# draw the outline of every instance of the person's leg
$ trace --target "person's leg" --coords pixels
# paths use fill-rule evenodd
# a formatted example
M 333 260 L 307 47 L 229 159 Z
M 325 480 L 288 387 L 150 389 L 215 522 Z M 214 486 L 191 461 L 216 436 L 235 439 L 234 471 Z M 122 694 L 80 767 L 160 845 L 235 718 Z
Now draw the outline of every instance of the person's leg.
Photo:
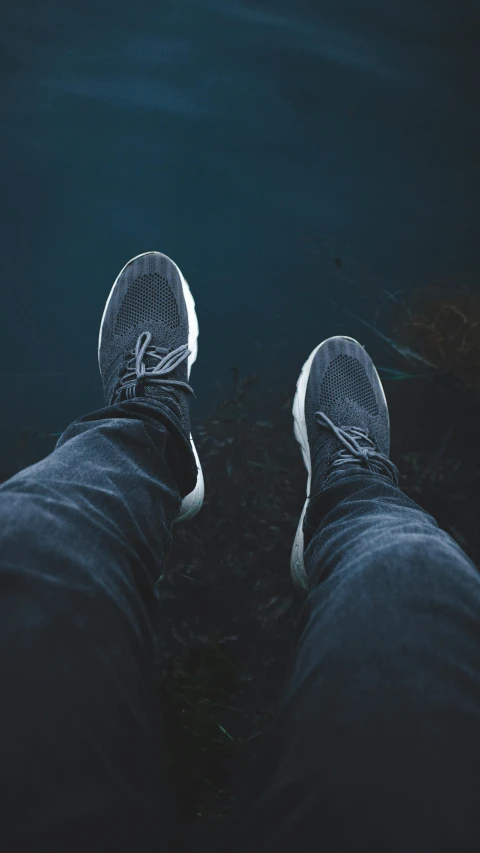
M 378 456 L 360 450 L 373 446 L 357 432 L 334 432 L 322 415 L 316 420 L 324 429 L 309 435 L 310 467 L 314 498 L 307 502 L 307 516 L 298 535 L 306 552 L 302 553 L 297 540 L 292 556 L 292 571 L 297 584 L 308 588 L 303 630 L 268 745 L 257 768 L 250 811 L 241 841 L 248 851 L 388 851 L 392 853 L 454 851 L 480 850 L 480 577 L 470 560 L 436 522 L 398 489 L 394 472 Z M 362 424 L 358 406 L 353 405 L 355 370 L 344 383 L 343 403 L 337 401 L 336 424 Z M 376 437 L 377 452 L 389 453 L 384 437 L 379 436 L 379 422 L 363 420 L 364 432 Z M 326 390 L 332 373 L 314 390 L 323 413 L 328 407 Z M 344 353 L 353 358 L 356 350 L 347 348 Z M 343 384 L 336 361 L 337 383 Z
M 123 400 L 130 351 L 116 361 L 118 374 L 106 391 L 106 408 L 75 421 L 63 434 L 51 456 L 14 476 L 0 488 L 0 626 L 2 698 L 0 704 L 0 773 L 2 796 L 2 837 L 4 849 L 41 850 L 167 850 L 175 828 L 164 776 L 162 720 L 155 689 L 157 610 L 156 585 L 175 521 L 199 509 L 202 497 L 197 488 L 200 479 L 180 390 L 191 369 L 180 377 L 179 368 L 162 357 L 173 344 L 161 351 L 162 382 L 149 383 L 148 360 L 154 349 L 147 349 L 135 363 L 141 376 L 141 391 L 155 389 L 151 397 Z M 155 294 L 145 289 L 145 263 L 156 287 L 158 283 L 149 267 L 158 263 L 163 278 L 156 300 L 165 303 L 167 285 L 180 301 L 175 269 L 166 270 L 164 255 L 133 262 L 117 284 L 124 290 L 114 310 L 118 313 L 134 287 L 157 347 L 164 328 L 155 319 Z
M 154 698 L 156 605 L 155 586 L 181 500 L 173 470 L 166 461 L 169 438 L 166 428 L 153 418 L 134 413 L 131 403 L 124 403 L 79 420 L 63 434 L 59 447 L 49 457 L 15 476 L 0 488 L 0 620 L 2 700 L 0 704 L 0 774 L 2 782 L 2 832 L 35 847 L 39 841 L 71 843 L 81 837 L 88 847 L 96 837 L 111 838 L 111 849 L 117 848 L 125 834 L 142 838 L 144 832 L 157 841 L 171 833 L 171 808 L 166 796 L 162 763 L 162 722 Z

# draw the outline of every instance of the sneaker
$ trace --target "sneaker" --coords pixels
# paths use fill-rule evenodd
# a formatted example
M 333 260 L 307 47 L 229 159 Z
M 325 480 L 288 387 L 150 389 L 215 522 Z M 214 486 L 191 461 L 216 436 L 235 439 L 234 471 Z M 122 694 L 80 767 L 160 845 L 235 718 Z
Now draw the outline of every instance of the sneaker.
M 147 252 L 133 258 L 123 268 L 115 280 L 107 300 L 100 327 L 98 350 L 99 366 L 103 384 L 106 406 L 122 401 L 140 398 L 149 399 L 160 408 L 167 410 L 190 446 L 196 462 L 197 472 L 195 487 L 183 499 L 176 522 L 192 518 L 201 508 L 204 497 L 204 479 L 198 455 L 191 435 L 188 396 L 194 392 L 188 383 L 191 368 L 197 357 L 198 323 L 191 291 L 179 267 L 167 256 L 159 252 Z
M 298 380 L 293 406 L 294 434 L 301 447 L 303 458 L 308 475 L 307 496 L 296 534 L 291 557 L 291 573 L 294 584 L 301 592 L 309 589 L 304 560 L 305 541 L 304 524 L 310 501 L 339 477 L 360 471 L 369 471 L 387 477 L 398 486 L 398 471 L 389 458 L 390 442 L 390 428 L 387 404 L 381 381 L 371 359 L 360 344 L 352 338 L 337 336 L 326 340 L 315 348 L 303 367 Z

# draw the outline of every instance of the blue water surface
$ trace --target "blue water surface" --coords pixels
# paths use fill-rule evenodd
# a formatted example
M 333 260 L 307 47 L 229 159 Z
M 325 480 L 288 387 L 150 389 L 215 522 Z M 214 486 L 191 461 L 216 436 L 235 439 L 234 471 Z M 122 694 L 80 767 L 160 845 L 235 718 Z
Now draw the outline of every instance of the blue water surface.
M 178 262 L 195 295 L 200 323 L 199 359 L 192 373 L 197 415 L 207 414 L 230 389 L 232 365 L 244 376 L 256 371 L 271 391 L 292 392 L 300 368 L 314 345 L 331 334 L 348 333 L 361 338 L 362 330 L 345 312 L 345 308 L 370 320 L 381 293 L 444 279 L 476 287 L 478 262 L 480 116 L 478 107 L 480 6 L 472 0 L 402 0 L 201 0 L 67 0 L 11 0 L 4 6 L 1 39 L 2 135 L 1 139 L 2 255 L 0 470 L 11 472 L 24 463 L 18 443 L 27 430 L 61 431 L 73 418 L 102 406 L 102 395 L 97 363 L 97 336 L 104 303 L 116 274 L 129 258 L 145 250 L 161 250 Z M 385 358 L 374 340 L 373 357 Z

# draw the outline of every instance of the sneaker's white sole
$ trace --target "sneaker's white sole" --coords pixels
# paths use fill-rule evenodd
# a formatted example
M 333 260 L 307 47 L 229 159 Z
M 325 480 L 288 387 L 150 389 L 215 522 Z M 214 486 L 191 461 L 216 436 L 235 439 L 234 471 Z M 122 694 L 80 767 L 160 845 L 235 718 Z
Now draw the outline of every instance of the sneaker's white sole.
M 188 377 L 198 354 L 198 341 L 199 327 L 195 307 L 195 303 L 190 288 L 179 267 L 172 259 L 162 253 L 156 252 L 144 252 L 129 260 L 124 266 L 116 278 L 107 299 L 100 326 L 98 346 L 98 357 L 100 361 L 100 353 L 103 325 L 109 304 L 117 282 L 128 265 L 145 254 L 163 254 L 176 268 L 181 278 L 183 293 L 187 309 L 189 329 L 188 347 L 190 351 L 187 363 Z M 191 519 L 197 514 L 202 506 L 204 498 L 204 477 L 197 451 L 190 433 L 190 440 L 197 467 L 197 482 L 193 491 L 183 498 L 179 514 L 175 519 L 175 523 Z
M 305 403 L 306 391 L 312 363 L 318 351 L 328 340 L 332 340 L 331 336 L 316 346 L 303 366 L 298 380 L 292 410 L 294 421 L 294 435 L 300 445 L 305 466 L 308 474 L 306 498 L 296 533 L 291 555 L 290 567 L 292 579 L 297 590 L 304 593 L 308 590 L 308 580 L 304 562 L 304 543 L 303 524 L 310 497 L 311 479 L 311 459 L 305 415 Z M 348 340 L 358 343 L 355 339 L 345 336 L 333 336 Z

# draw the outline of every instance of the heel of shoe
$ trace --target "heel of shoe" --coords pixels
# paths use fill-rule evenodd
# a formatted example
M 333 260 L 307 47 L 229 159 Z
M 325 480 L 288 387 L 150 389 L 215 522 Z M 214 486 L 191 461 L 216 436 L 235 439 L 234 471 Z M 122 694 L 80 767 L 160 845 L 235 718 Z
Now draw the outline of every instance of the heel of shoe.
M 290 567 L 292 580 L 298 592 L 303 593 L 308 592 L 308 580 L 304 562 L 304 539 L 303 526 L 309 500 L 309 498 L 307 498 L 300 518 L 291 554 Z
M 203 473 L 198 454 L 191 435 L 190 436 L 191 445 L 197 466 L 197 479 L 196 486 L 190 494 L 186 495 L 182 502 L 179 514 L 176 518 L 174 523 L 177 523 L 189 520 L 195 516 L 200 510 L 203 504 L 204 498 L 204 480 Z

